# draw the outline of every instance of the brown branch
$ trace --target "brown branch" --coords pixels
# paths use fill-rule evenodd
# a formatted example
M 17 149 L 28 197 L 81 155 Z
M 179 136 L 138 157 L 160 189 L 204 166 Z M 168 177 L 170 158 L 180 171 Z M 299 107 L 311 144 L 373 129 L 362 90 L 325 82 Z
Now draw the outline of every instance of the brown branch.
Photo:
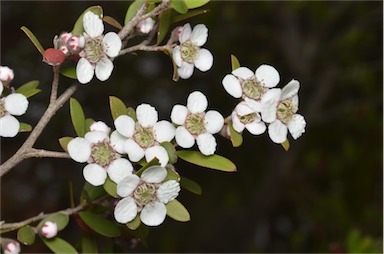
M 51 104 L 57 99 L 57 95 L 59 82 L 59 78 L 60 74 L 59 69 L 61 67 L 57 66 L 53 66 L 53 73 L 54 77 L 52 82 L 52 86 L 50 100 L 50 104 Z
M 168 49 L 168 47 L 166 46 L 148 46 L 141 44 L 139 44 L 134 46 L 121 50 L 119 54 L 119 55 L 123 55 L 131 52 L 138 51 L 164 51 Z
M 63 158 L 67 159 L 70 158 L 69 154 L 65 152 L 49 151 L 41 149 L 39 149 L 31 148 L 30 150 L 25 153 L 26 158 Z

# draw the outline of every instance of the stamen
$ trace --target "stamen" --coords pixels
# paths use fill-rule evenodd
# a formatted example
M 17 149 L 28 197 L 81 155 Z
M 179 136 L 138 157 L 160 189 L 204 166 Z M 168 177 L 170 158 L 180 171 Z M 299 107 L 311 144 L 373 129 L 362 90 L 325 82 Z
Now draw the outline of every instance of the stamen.
M 155 142 L 154 134 L 153 133 L 152 128 L 143 128 L 142 126 L 138 126 L 136 129 L 134 134 L 133 137 L 136 142 L 137 143 L 143 148 L 147 148 L 153 146 Z
M 149 203 L 157 200 L 156 193 L 156 187 L 155 185 L 150 183 L 142 182 L 136 189 L 133 194 L 135 201 L 139 207 L 143 207 L 145 205 Z
M 250 78 L 252 79 L 247 79 L 242 82 L 241 84 L 243 91 L 244 94 L 248 97 L 252 99 L 257 100 L 261 98 L 261 97 L 265 92 L 265 90 L 262 84 L 263 83 L 258 82 L 255 78 Z
M 197 58 L 199 48 L 194 43 L 189 40 L 185 42 L 180 46 L 181 56 L 181 58 L 185 61 L 191 63 Z

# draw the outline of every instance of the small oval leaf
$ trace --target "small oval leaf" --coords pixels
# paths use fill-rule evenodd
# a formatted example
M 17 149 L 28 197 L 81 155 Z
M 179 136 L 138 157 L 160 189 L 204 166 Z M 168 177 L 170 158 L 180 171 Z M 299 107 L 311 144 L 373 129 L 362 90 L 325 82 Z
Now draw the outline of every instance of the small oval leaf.
M 74 98 L 70 98 L 70 113 L 74 129 L 75 129 L 76 134 L 80 137 L 84 137 L 85 133 L 85 118 L 84 113 L 82 107 L 79 102 L 75 99 Z
M 123 101 L 118 98 L 114 96 L 110 96 L 109 98 L 110 108 L 113 120 L 115 120 L 121 115 L 127 115 L 128 113 L 128 111 Z
M 68 152 L 68 151 L 67 147 L 69 142 L 74 138 L 72 137 L 63 137 L 59 139 L 60 146 L 62 147 L 64 151 Z
M 60 72 L 63 76 L 73 79 L 77 80 L 76 68 L 74 67 L 70 67 L 62 69 L 61 68 Z
M 98 215 L 87 211 L 84 211 L 79 213 L 80 218 L 92 229 L 96 232 L 104 236 L 109 237 L 116 237 L 120 236 L 120 231 L 119 226 L 112 222 Z
M 180 182 L 181 177 L 180 176 L 173 168 L 172 164 L 171 166 L 166 166 L 167 171 L 167 175 L 165 179 L 162 181 L 165 182 L 171 180 L 176 180 L 174 181 Z
M 131 230 L 136 230 L 141 224 L 141 220 L 139 215 L 137 215 L 134 219 L 126 224 L 127 227 Z
M 119 198 L 119 195 L 117 193 L 117 184 L 114 182 L 108 177 L 107 178 L 103 186 L 105 191 L 111 196 L 117 198 Z
M 91 6 L 84 11 L 76 21 L 71 33 L 75 36 L 80 36 L 82 35 L 84 31 L 83 24 L 83 17 L 86 12 L 91 11 L 95 14 L 102 18 L 103 14 L 103 10 L 102 10 L 101 6 Z
M 42 237 L 43 242 L 47 245 L 47 247 L 55 253 L 78 253 L 74 247 L 66 241 L 58 237 L 56 237 L 49 239 Z
M 38 80 L 34 80 L 29 82 L 28 82 L 18 88 L 15 92 L 18 93 L 22 93 L 22 95 L 24 91 L 26 91 L 37 88 L 39 84 L 39 81 Z
M 233 162 L 226 158 L 219 155 L 213 154 L 215 155 L 206 156 L 197 151 L 186 151 L 182 150 L 176 152 L 176 155 L 180 158 L 190 163 L 204 167 L 212 169 L 214 169 L 227 172 L 236 172 L 236 166 Z
M 282 143 L 281 144 L 286 152 L 287 151 L 288 151 L 290 147 L 290 144 L 288 139 L 287 139 Z
M 188 211 L 180 202 L 175 199 L 166 204 L 167 214 L 168 216 L 177 221 L 184 222 L 190 221 L 190 215 Z
M 94 200 L 98 198 L 99 198 L 105 194 L 106 194 L 106 192 L 102 186 L 94 186 L 90 184 L 87 182 L 86 181 L 83 188 L 83 192 L 85 192 L 87 196 L 90 200 Z
M 23 26 L 20 29 L 26 34 L 31 41 L 41 54 L 42 55 L 43 55 L 45 50 L 44 49 L 40 43 L 37 38 L 27 27 Z
M 146 2 L 145 0 L 135 0 L 129 7 L 127 10 L 125 18 L 124 25 L 128 23 L 136 14 L 138 11 Z
M 168 10 L 166 10 L 159 15 L 159 26 L 157 34 L 157 44 L 159 45 L 163 40 L 168 32 L 168 31 L 170 27 L 172 15 L 172 10 L 170 9 Z
M 169 0 L 169 2 L 172 8 L 176 11 L 182 14 L 184 14 L 188 12 L 188 7 L 184 0 Z
M 92 236 L 87 234 L 83 234 L 82 238 L 81 239 L 82 253 L 99 253 L 97 244 L 97 240 L 96 238 Z
M 123 27 L 117 20 L 110 16 L 104 16 L 103 19 L 103 21 L 109 24 L 109 25 L 113 26 L 118 29 L 121 30 Z
M 185 189 L 193 193 L 198 195 L 202 195 L 202 189 L 200 185 L 194 181 L 188 178 L 184 177 L 182 177 L 180 181 L 180 185 Z
M 19 132 L 28 132 L 32 131 L 32 126 L 26 123 L 20 122 Z
M 243 139 L 242 134 L 235 131 L 233 127 L 232 123 L 231 121 L 228 125 L 230 133 L 230 137 L 233 147 L 239 147 L 243 143 Z
M 231 56 L 231 61 L 232 71 L 240 67 L 240 65 L 239 61 L 236 56 L 232 55 Z
M 37 227 L 40 231 L 40 229 L 46 221 L 49 221 L 54 222 L 57 224 L 58 228 L 58 230 L 60 230 L 64 229 L 67 225 L 69 221 L 69 216 L 63 213 L 57 212 L 59 213 L 55 213 L 48 216 L 41 221 L 40 222 Z
M 90 131 L 90 127 L 95 121 L 91 118 L 87 118 L 85 121 L 85 132 L 89 132 Z
M 208 3 L 211 0 L 184 0 L 186 5 L 187 5 L 188 9 L 191 9 L 200 7 Z
M 172 17 L 172 19 L 171 23 L 176 23 L 199 15 L 208 13 L 209 10 L 205 9 L 203 10 L 195 10 L 189 11 L 185 14 L 183 14 Z
M 161 146 L 165 148 L 168 154 L 169 159 L 169 163 L 171 164 L 175 164 L 177 160 L 176 151 L 174 145 L 170 142 L 163 142 L 162 141 Z
M 35 233 L 34 229 L 30 226 L 27 225 L 19 229 L 17 233 L 17 237 L 18 241 L 19 241 L 25 245 L 32 245 L 35 241 Z

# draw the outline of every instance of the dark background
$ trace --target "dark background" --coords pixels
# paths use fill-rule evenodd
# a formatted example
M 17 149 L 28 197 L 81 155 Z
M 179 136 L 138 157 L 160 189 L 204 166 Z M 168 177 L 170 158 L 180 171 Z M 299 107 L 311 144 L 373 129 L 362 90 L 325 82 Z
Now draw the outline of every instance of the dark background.
M 237 101 L 225 92 L 221 84 L 223 77 L 231 71 L 230 54 L 236 55 L 242 65 L 254 70 L 262 63 L 271 64 L 279 70 L 281 77 L 280 88 L 294 78 L 301 81 L 299 113 L 305 116 L 307 122 L 306 133 L 296 141 L 290 138 L 291 148 L 288 153 L 270 140 L 267 133 L 257 137 L 245 132 L 243 146 L 232 149 L 230 142 L 218 136 L 218 153 L 232 160 L 237 165 L 238 173 L 225 173 L 202 168 L 179 161 L 176 165 L 179 173 L 200 183 L 203 189 L 203 196 L 198 196 L 183 190 L 178 198 L 189 210 L 192 220 L 187 223 L 176 222 L 169 218 L 159 227 L 152 229 L 147 240 L 149 247 L 145 248 L 141 245 L 131 250 L 126 248 L 129 242 L 116 241 L 124 251 L 137 252 L 382 252 L 383 170 L 383 89 L 383 5 L 381 1 L 300 2 L 228 1 L 213 1 L 205 6 L 210 10 L 207 14 L 188 20 L 192 26 L 203 22 L 209 29 L 208 41 L 204 46 L 214 54 L 214 66 L 206 74 L 196 70 L 191 79 L 172 82 L 172 65 L 167 56 L 161 53 L 139 53 L 117 58 L 111 78 L 103 83 L 96 80 L 78 90 L 74 96 L 83 106 L 87 117 L 102 120 L 113 126 L 108 104 L 108 95 L 118 96 L 129 106 L 135 107 L 143 102 L 150 103 L 159 111 L 160 119 L 168 119 L 173 105 L 177 103 L 184 104 L 189 93 L 195 90 L 203 91 L 209 99 L 209 108 L 218 110 L 225 116 L 229 115 Z M 24 25 L 33 31 L 45 48 L 51 47 L 54 35 L 71 30 L 76 19 L 87 7 L 98 4 L 102 6 L 105 14 L 123 22 L 129 2 L 86 2 L 1 1 L 1 64 L 14 68 L 15 78 L 11 85 L 17 87 L 31 80 L 39 80 L 43 92 L 31 98 L 28 111 L 20 120 L 35 125 L 47 106 L 52 75 L 51 68 L 42 62 L 40 54 L 19 28 Z M 1 219 L 10 222 L 19 221 L 44 212 L 52 212 L 69 207 L 69 183 L 73 184 L 76 196 L 80 193 L 83 184 L 82 165 L 70 160 L 54 159 L 30 159 L 21 163 L 1 179 Z M 56 114 L 34 147 L 61 151 L 57 139 L 63 136 L 76 136 L 69 119 L 69 108 L 67 104 Z M 23 133 L 12 139 L 2 139 L 1 149 L 2 161 L 10 157 L 20 146 L 28 135 Z M 75 244 L 82 233 L 71 219 L 70 226 L 60 233 L 61 237 Z M 25 252 L 49 252 L 40 242 L 31 247 L 22 247 Z M 62 77 L 60 92 L 73 82 Z M 106 31 L 117 31 L 106 25 Z M 15 238 L 15 232 L 5 236 Z

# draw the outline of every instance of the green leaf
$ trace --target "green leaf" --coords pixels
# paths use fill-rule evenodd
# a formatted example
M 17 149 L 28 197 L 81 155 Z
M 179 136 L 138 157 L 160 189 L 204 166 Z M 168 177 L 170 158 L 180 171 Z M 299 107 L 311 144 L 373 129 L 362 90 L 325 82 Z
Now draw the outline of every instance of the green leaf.
M 114 223 L 106 219 L 105 218 L 93 213 L 85 211 L 83 211 L 78 214 L 85 224 L 86 224 L 92 229 L 96 232 L 104 236 L 109 237 L 116 237 L 120 236 L 120 230 L 118 226 Z
M 288 139 L 287 139 L 282 143 L 281 144 L 286 152 L 287 151 L 288 151 L 290 147 L 290 144 Z
M 19 241 L 25 245 L 32 245 L 35 241 L 35 233 L 34 229 L 30 226 L 27 225 L 19 229 L 17 233 L 17 237 L 18 241 Z
M 208 3 L 211 0 L 184 0 L 186 5 L 187 5 L 188 9 L 192 9 L 200 7 Z
M 90 127 L 95 121 L 91 118 L 87 118 L 85 121 L 85 132 L 89 132 L 90 131 Z
M 195 10 L 189 11 L 185 14 L 178 15 L 173 17 L 171 23 L 176 23 L 199 15 L 208 13 L 209 10 L 205 9 L 203 10 Z
M 137 174 L 135 175 L 140 176 L 144 170 L 152 166 L 156 165 L 160 165 L 159 161 L 155 156 L 155 158 L 151 160 L 151 161 L 146 164 L 135 173 Z
M 67 147 L 69 142 L 74 138 L 72 137 L 63 137 L 59 139 L 60 146 L 62 147 L 64 151 L 68 152 L 68 151 Z
M 159 45 L 164 39 L 170 27 L 172 15 L 172 10 L 170 9 L 168 10 L 166 10 L 159 15 L 159 26 L 157 34 L 157 44 Z
M 228 125 L 230 133 L 230 137 L 233 147 L 239 147 L 243 143 L 243 139 L 242 134 L 235 131 L 233 127 L 232 123 L 231 121 Z
M 26 123 L 20 122 L 19 132 L 28 132 L 32 131 L 32 126 Z
M 184 222 L 190 221 L 190 215 L 188 211 L 180 202 L 175 199 L 166 204 L 167 214 L 168 216 L 177 221 Z
M 127 110 L 127 115 L 131 117 L 136 123 L 137 120 L 136 112 L 132 107 L 128 107 Z
M 42 237 L 43 242 L 47 245 L 47 247 L 55 253 L 78 253 L 74 247 L 66 241 L 58 237 L 56 237 L 49 239 Z
M 171 180 L 176 180 L 174 181 L 180 182 L 181 177 L 180 176 L 173 168 L 173 166 L 169 167 L 166 167 L 167 171 L 167 175 L 165 179 L 162 181 L 165 182 Z
M 240 65 L 239 61 L 236 56 L 232 55 L 231 56 L 231 61 L 232 71 L 240 67 Z
M 82 253 L 99 253 L 98 250 L 97 242 L 96 238 L 91 236 L 92 235 L 84 234 L 83 235 L 81 239 Z
M 136 14 L 138 11 L 146 2 L 145 0 L 135 0 L 129 7 L 127 10 L 125 18 L 124 25 L 128 23 Z
M 103 10 L 102 10 L 101 6 L 91 6 L 84 11 L 77 20 L 71 32 L 73 36 L 80 36 L 82 35 L 84 31 L 83 22 L 83 17 L 86 12 L 91 11 L 95 14 L 102 18 L 103 14 Z
M 184 14 L 188 12 L 188 7 L 184 0 L 169 0 L 170 6 L 176 11 L 182 14 Z
M 134 219 L 126 224 L 127 227 L 131 230 L 136 230 L 141 224 L 141 220 L 139 215 L 137 215 Z
M 37 227 L 40 231 L 40 229 L 46 221 L 49 221 L 54 222 L 57 224 L 58 228 L 58 230 L 60 230 L 64 229 L 67 225 L 69 221 L 69 216 L 63 213 L 59 212 L 57 213 L 55 213 L 48 216 L 41 221 L 40 222 Z
M 118 98 L 114 96 L 110 96 L 109 98 L 110 108 L 113 120 L 116 120 L 119 116 L 124 115 L 128 115 L 128 111 L 124 103 Z
M 94 186 L 87 182 L 86 181 L 83 188 L 83 192 L 85 192 L 90 200 L 94 200 L 98 198 L 99 198 L 105 194 L 106 194 L 106 192 L 103 187 L 104 186 Z
M 76 68 L 73 66 L 71 67 L 65 68 L 60 70 L 60 73 L 64 76 L 68 78 L 69 78 L 77 80 Z
M 214 169 L 227 172 L 236 172 L 236 166 L 233 162 L 226 158 L 215 154 L 214 155 L 206 156 L 197 151 L 187 151 L 181 150 L 176 152 L 176 155 L 180 158 L 184 160 L 193 164 L 212 169 Z
M 28 82 L 17 89 L 16 92 L 17 93 L 23 94 L 24 96 L 28 98 L 40 92 L 41 92 L 41 90 L 37 88 L 39 84 L 39 81 L 36 80 Z
M 83 110 L 80 104 L 76 99 L 72 98 L 70 98 L 70 113 L 72 121 L 76 134 L 80 137 L 84 137 L 85 133 L 85 118 Z
M 45 50 L 44 49 L 36 37 L 27 27 L 23 26 L 20 29 L 26 34 L 31 41 L 41 54 L 42 55 L 43 55 Z
M 194 181 L 185 177 L 182 177 L 180 183 L 183 188 L 193 193 L 198 195 L 202 195 L 202 189 L 200 185 Z
M 103 21 L 109 24 L 109 25 L 113 26 L 118 29 L 121 30 L 123 27 L 117 20 L 110 16 L 104 16 L 103 19 Z
M 108 177 L 107 178 L 103 186 L 105 191 L 111 196 L 117 198 L 119 198 L 119 195 L 117 193 L 117 184 L 114 182 Z
M 168 154 L 169 159 L 169 163 L 171 164 L 175 164 L 177 160 L 176 151 L 176 150 L 173 144 L 169 142 L 163 142 L 162 141 L 161 146 L 164 147 Z

